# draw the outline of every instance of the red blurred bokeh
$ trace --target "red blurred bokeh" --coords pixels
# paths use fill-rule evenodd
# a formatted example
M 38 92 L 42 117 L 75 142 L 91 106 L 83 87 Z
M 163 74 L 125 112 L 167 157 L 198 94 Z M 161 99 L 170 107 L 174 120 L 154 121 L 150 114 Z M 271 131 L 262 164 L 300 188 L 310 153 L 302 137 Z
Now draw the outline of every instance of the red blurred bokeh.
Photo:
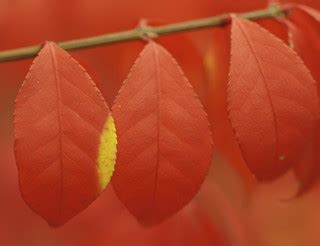
M 118 201 L 110 187 L 103 195 L 86 210 L 60 229 L 52 229 L 38 216 L 31 211 L 22 200 L 18 189 L 17 172 L 13 155 L 12 136 L 12 125 L 14 99 L 31 63 L 31 59 L 0 64 L 0 169 L 1 173 L 0 190 L 0 245 L 21 246 L 36 245 L 84 245 L 158 245 L 256 245 L 260 246 L 287 245 L 318 245 L 320 240 L 315 228 L 320 226 L 317 210 L 320 194 L 319 187 L 315 186 L 305 195 L 294 200 L 288 200 L 298 187 L 292 173 L 270 184 L 257 184 L 245 165 L 233 136 L 226 110 L 225 93 L 229 64 L 229 29 L 226 27 L 189 32 L 162 37 L 158 41 L 166 47 L 178 61 L 206 109 L 211 123 L 217 151 L 211 172 L 197 197 L 179 213 L 161 225 L 149 229 L 140 226 Z M 0 50 L 8 49 L 43 43 L 47 40 L 60 41 L 125 30 L 135 27 L 142 18 L 158 23 L 169 23 L 206 17 L 228 12 L 242 12 L 266 7 L 270 1 L 264 0 L 181 0 L 175 1 L 117 0 L 72 0 L 68 1 L 54 0 L 0 0 Z M 93 48 L 70 52 L 84 66 L 97 84 L 110 106 L 137 56 L 144 45 L 144 41 L 133 42 Z M 286 29 L 275 21 L 259 21 L 260 24 L 286 41 Z M 312 0 L 296 0 L 296 2 L 320 9 L 320 2 Z

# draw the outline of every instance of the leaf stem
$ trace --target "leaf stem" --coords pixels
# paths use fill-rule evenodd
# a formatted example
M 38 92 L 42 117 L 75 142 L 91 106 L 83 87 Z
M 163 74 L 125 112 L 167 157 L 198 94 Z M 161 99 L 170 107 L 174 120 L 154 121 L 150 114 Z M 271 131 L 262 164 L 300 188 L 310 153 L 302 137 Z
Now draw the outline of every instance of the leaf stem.
M 222 15 L 206 18 L 188 21 L 155 27 L 149 26 L 141 26 L 130 30 L 119 32 L 72 40 L 57 43 L 60 47 L 66 50 L 73 50 L 105 45 L 136 40 L 142 39 L 148 36 L 152 36 L 156 37 L 175 33 L 201 29 L 205 28 L 222 26 L 231 23 L 230 14 L 222 14 Z M 282 7 L 277 5 L 273 5 L 268 8 L 254 11 L 236 14 L 238 16 L 245 19 L 254 20 L 279 17 L 287 14 L 290 9 L 287 7 Z M 15 49 L 0 51 L 0 62 L 4 62 L 18 60 L 36 56 L 42 47 L 42 45 L 35 45 L 27 47 Z

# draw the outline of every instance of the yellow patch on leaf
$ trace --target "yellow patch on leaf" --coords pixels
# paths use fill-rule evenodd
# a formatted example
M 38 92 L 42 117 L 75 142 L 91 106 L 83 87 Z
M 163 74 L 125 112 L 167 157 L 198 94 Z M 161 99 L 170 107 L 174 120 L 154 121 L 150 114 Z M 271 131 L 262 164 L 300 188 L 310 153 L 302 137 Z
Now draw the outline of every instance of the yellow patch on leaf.
M 99 186 L 101 193 L 105 188 L 109 182 L 114 171 L 115 164 L 116 160 L 117 147 L 117 141 L 116 130 L 113 118 L 110 114 L 107 118 L 100 140 L 99 150 L 98 157 L 98 169 L 100 180 Z

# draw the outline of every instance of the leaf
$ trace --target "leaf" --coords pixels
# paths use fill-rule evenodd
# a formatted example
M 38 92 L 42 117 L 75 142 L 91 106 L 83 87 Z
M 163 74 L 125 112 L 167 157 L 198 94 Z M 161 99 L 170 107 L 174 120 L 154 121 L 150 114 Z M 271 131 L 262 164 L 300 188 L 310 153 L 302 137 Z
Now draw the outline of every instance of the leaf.
M 315 9 L 301 4 L 298 4 L 296 5 L 298 9 L 300 9 L 309 15 L 317 21 L 320 22 L 320 13 L 319 11 Z
M 96 56 L 97 64 L 93 67 L 104 75 L 103 80 L 110 82 L 108 83 L 103 83 L 101 91 L 103 95 L 109 102 L 113 103 L 118 93 L 121 86 L 137 57 L 146 43 L 140 42 L 128 42 L 120 45 L 105 47 L 107 50 L 101 51 L 106 54 L 104 59 L 99 55 L 90 55 L 91 59 Z M 203 65 L 201 67 L 203 57 L 197 46 L 194 44 L 193 39 L 189 38 L 188 33 L 182 33 L 168 36 L 160 36 L 157 40 L 158 43 L 166 48 L 175 58 L 178 62 L 180 67 L 185 71 L 185 75 L 190 81 L 196 93 L 203 105 L 205 105 L 205 95 L 207 91 L 207 87 L 206 78 Z M 160 23 L 148 20 L 148 25 L 163 25 L 169 23 Z M 185 50 L 188 50 L 188 56 L 185 55 Z M 101 64 L 101 59 L 105 60 L 103 64 Z M 101 65 L 101 72 L 99 68 Z
M 317 21 L 311 16 L 306 12 L 298 8 L 299 9 L 294 9 L 284 22 L 286 24 L 289 31 L 290 42 L 292 47 L 298 54 L 302 59 L 311 72 L 316 81 L 320 81 L 320 72 L 318 68 L 318 62 L 320 55 L 320 45 L 319 41 L 320 35 L 320 22 Z
M 320 23 L 316 19 L 316 15 L 311 15 L 312 9 L 302 5 L 298 5 L 297 8 L 293 9 L 288 17 L 284 21 L 288 28 L 291 46 L 299 55 L 310 70 L 317 83 L 318 91 L 318 96 L 320 91 L 320 72 L 319 68 L 320 48 L 319 37 L 320 39 Z M 314 139 L 306 146 L 307 148 L 302 159 L 295 167 L 295 172 L 301 183 L 301 188 L 299 192 L 300 194 L 309 189 L 320 176 L 320 170 L 319 165 L 320 157 L 319 153 L 320 139 L 320 123 L 318 118 L 317 127 L 314 133 Z M 312 11 L 316 13 L 316 10 Z
M 294 172 L 296 177 L 299 182 L 299 188 L 296 193 L 294 197 L 298 197 L 311 189 L 314 185 L 316 180 L 319 179 L 320 174 L 319 159 L 320 158 L 319 153 L 319 141 L 320 137 L 319 128 L 319 121 L 317 124 L 317 128 L 315 129 L 313 137 L 310 142 L 306 144 L 305 150 L 302 152 L 302 156 L 294 167 Z
M 315 82 L 300 58 L 287 46 L 280 40 L 253 22 L 233 17 L 232 32 L 232 41 L 230 75 L 228 87 L 228 98 L 229 116 L 245 160 L 253 173 L 260 179 L 264 180 L 274 178 L 282 174 L 297 161 L 304 147 L 311 139 L 317 114 L 317 96 Z
M 132 214 L 136 216 L 142 224 L 152 224 L 157 223 L 179 210 L 193 198 L 207 174 L 212 155 L 212 143 L 207 119 L 200 103 L 193 92 L 192 88 L 174 59 L 164 48 L 151 41 L 143 50 L 123 85 L 112 109 L 117 126 L 118 143 L 117 166 L 115 174 L 112 179 L 113 186 L 118 196 Z
M 223 27 L 212 30 L 211 44 L 205 54 L 203 62 L 206 69 L 208 80 L 208 87 L 207 91 L 208 97 L 208 101 L 206 110 L 210 123 L 215 146 L 215 157 L 219 152 L 227 161 L 227 165 L 230 165 L 230 169 L 235 171 L 240 175 L 242 180 L 245 184 L 248 191 L 253 187 L 255 182 L 254 177 L 244 161 L 238 145 L 234 136 L 230 121 L 228 116 L 227 105 L 227 83 L 230 60 L 230 26 Z M 218 172 L 216 175 L 225 180 L 225 177 Z M 219 166 L 219 162 L 215 161 L 215 167 Z
M 50 225 L 55 226 L 61 225 L 83 210 L 94 200 L 98 197 L 108 183 L 113 171 L 115 161 L 116 143 L 115 129 L 113 119 L 103 98 L 93 82 L 83 68 L 63 50 L 51 42 L 48 42 L 35 60 L 16 99 L 15 116 L 15 155 L 19 173 L 19 180 L 20 190 L 23 198 L 30 208 L 47 220 Z
M 252 189 L 255 185 L 255 179 L 248 167 L 243 159 L 242 154 L 236 141 L 228 114 L 227 105 L 227 84 L 230 62 L 230 33 L 231 29 L 229 25 L 223 28 L 215 28 L 212 30 L 211 41 L 209 48 L 206 52 L 204 59 L 204 64 L 207 72 L 207 76 L 209 80 L 207 93 L 209 102 L 206 110 L 210 122 L 213 123 L 212 132 L 215 145 L 215 152 L 220 152 L 223 157 L 230 163 L 241 176 L 246 185 L 248 190 Z M 263 19 L 256 22 L 283 40 L 288 39 L 287 29 L 284 24 L 272 19 Z

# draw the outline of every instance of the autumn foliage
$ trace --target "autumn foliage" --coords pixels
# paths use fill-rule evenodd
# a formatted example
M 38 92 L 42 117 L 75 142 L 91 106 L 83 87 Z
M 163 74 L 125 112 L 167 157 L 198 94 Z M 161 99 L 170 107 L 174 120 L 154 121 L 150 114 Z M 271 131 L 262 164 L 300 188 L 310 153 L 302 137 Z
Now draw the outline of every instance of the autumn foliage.
M 84 69 L 63 50 L 49 41 L 42 50 L 30 70 L 16 100 L 15 121 L 15 153 L 19 174 L 20 190 L 24 199 L 34 211 L 40 214 L 52 225 L 61 225 L 85 208 L 100 195 L 109 181 L 114 169 L 116 150 L 116 139 L 114 123 L 108 107 L 99 91 Z
M 3 178 L 0 184 L 1 206 L 0 245 L 161 245 L 273 246 L 284 245 L 319 245 L 320 238 L 316 229 L 320 227 L 319 199 L 320 155 L 319 87 L 320 29 L 320 4 L 312 1 L 273 1 L 284 13 L 252 21 L 234 14 L 223 18 L 225 24 L 205 29 L 162 36 L 152 35 L 140 36 L 142 40 L 71 52 L 64 51 L 55 41 L 125 30 L 142 24 L 141 17 L 147 18 L 147 25 L 159 25 L 227 13 L 250 11 L 254 12 L 271 4 L 267 1 L 185 1 L 186 11 L 181 11 L 182 1 L 161 1 L 152 4 L 147 1 L 80 1 L 76 3 L 57 1 L 35 1 L 28 10 L 28 1 L 20 0 L 10 4 L 0 0 L 0 30 L 7 34 L 0 40 L 0 50 L 38 43 L 44 44 L 31 65 L 30 60 L 0 63 L 0 161 Z M 33 33 L 25 31 L 25 27 L 32 27 Z M 40 19 L 35 18 L 35 13 L 41 13 Z M 19 24 L 14 21 L 18 15 Z

